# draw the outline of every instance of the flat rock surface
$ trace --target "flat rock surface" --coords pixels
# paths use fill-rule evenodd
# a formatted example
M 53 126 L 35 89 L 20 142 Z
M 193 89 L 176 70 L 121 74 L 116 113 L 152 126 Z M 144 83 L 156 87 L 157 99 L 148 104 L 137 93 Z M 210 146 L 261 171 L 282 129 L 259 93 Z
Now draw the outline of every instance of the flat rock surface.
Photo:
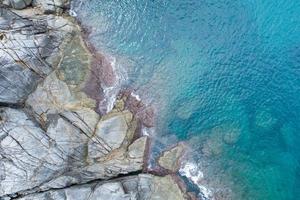
M 107 182 L 97 182 L 90 184 L 86 184 L 78 186 L 74 186 L 64 189 L 56 190 L 52 190 L 38 194 L 34 194 L 21 198 L 16 198 L 22 200 L 38 200 L 42 199 L 46 200 L 50 200 L 54 199 L 59 200 L 71 200 L 75 199 L 82 200 L 138 200 L 181 200 L 186 199 L 186 195 L 181 190 L 171 176 L 160 177 L 156 177 L 151 175 L 145 174 L 141 174 L 137 176 L 130 176 Z
M 182 143 L 178 143 L 178 144 L 171 148 L 171 149 L 164 151 L 162 155 L 160 156 L 158 160 L 158 164 L 165 169 L 170 171 L 173 172 L 177 172 L 181 166 L 181 164 L 180 162 L 185 152 L 185 145 Z

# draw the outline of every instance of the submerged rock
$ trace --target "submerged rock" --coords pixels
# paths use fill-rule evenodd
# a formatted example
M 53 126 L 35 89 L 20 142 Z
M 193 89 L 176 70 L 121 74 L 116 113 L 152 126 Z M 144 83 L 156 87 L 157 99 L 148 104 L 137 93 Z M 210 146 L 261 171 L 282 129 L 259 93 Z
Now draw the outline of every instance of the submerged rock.
M 93 108 L 95 104 L 92 99 L 84 98 L 78 98 L 78 93 L 74 93 L 65 82 L 62 81 L 57 78 L 56 72 L 53 72 L 42 82 L 32 94 L 30 94 L 26 102 L 26 105 L 30 106 L 41 121 L 46 122 L 49 115 L 53 114 L 57 114 L 63 112 L 67 110 L 73 111 L 82 110 L 91 110 L 90 112 L 94 112 L 90 108 Z
M 178 144 L 172 148 L 163 152 L 163 154 L 159 157 L 158 162 L 159 165 L 165 169 L 170 171 L 172 172 L 176 172 L 180 169 L 181 165 L 181 160 L 183 157 L 186 150 L 186 148 L 184 144 L 182 143 L 180 143 Z
M 116 149 L 120 147 L 124 142 L 128 144 L 131 140 L 133 136 L 136 126 L 134 121 L 133 123 L 133 118 L 132 114 L 128 111 L 123 111 L 125 112 L 111 113 L 102 118 L 100 122 L 98 123 L 97 128 L 95 133 L 95 137 L 103 138 L 103 139 L 108 146 L 112 149 Z
M 229 129 L 224 131 L 223 139 L 225 143 L 230 145 L 235 144 L 238 140 L 240 136 L 241 132 L 241 130 L 237 128 L 231 128 Z

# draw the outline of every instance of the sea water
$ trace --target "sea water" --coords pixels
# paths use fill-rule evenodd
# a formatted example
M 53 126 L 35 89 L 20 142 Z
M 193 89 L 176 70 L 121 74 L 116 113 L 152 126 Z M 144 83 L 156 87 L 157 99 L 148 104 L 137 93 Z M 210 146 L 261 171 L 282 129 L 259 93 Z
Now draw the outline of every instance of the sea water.
M 190 145 L 194 164 L 203 174 L 199 181 L 199 185 L 205 185 L 220 199 L 281 200 L 300 200 L 300 25 L 300 0 L 294 0 L 94 0 L 86 1 L 74 0 L 73 9 L 84 26 L 91 27 L 90 40 L 99 50 L 122 59 L 128 75 L 126 86 L 134 88 L 136 93 L 159 108 L 157 114 L 156 134 L 163 138 L 174 136 L 179 140 L 185 141 Z

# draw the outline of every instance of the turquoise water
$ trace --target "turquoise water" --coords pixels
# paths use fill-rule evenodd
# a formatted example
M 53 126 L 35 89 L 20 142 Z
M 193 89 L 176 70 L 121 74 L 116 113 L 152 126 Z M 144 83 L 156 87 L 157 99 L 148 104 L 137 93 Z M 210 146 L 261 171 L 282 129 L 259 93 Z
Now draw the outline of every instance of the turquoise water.
M 73 2 L 79 19 L 87 26 L 93 27 L 90 38 L 99 49 L 127 60 L 128 65 L 124 65 L 129 73 L 129 80 L 127 84 L 134 88 L 144 99 L 148 99 L 160 109 L 157 124 L 157 131 L 159 135 L 166 137 L 174 134 L 180 140 L 187 141 L 194 151 L 193 157 L 206 176 L 202 183 L 219 189 L 214 190 L 218 199 L 285 200 L 300 200 L 300 75 L 300 1 L 296 0 L 137 0 L 92 0 L 81 3 L 77 1 Z

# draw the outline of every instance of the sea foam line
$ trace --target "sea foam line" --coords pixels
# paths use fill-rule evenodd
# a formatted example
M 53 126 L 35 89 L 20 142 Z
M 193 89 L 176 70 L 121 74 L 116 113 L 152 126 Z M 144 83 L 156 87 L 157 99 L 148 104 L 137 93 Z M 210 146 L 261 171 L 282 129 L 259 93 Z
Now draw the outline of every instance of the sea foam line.
M 198 187 L 200 191 L 201 191 L 199 195 L 204 199 L 209 200 L 214 200 L 212 191 L 203 185 L 200 184 L 200 180 L 204 178 L 204 174 L 203 173 L 195 163 L 191 162 L 185 162 L 187 163 L 183 164 L 179 171 L 179 173 L 183 176 L 187 177 L 190 181 Z

